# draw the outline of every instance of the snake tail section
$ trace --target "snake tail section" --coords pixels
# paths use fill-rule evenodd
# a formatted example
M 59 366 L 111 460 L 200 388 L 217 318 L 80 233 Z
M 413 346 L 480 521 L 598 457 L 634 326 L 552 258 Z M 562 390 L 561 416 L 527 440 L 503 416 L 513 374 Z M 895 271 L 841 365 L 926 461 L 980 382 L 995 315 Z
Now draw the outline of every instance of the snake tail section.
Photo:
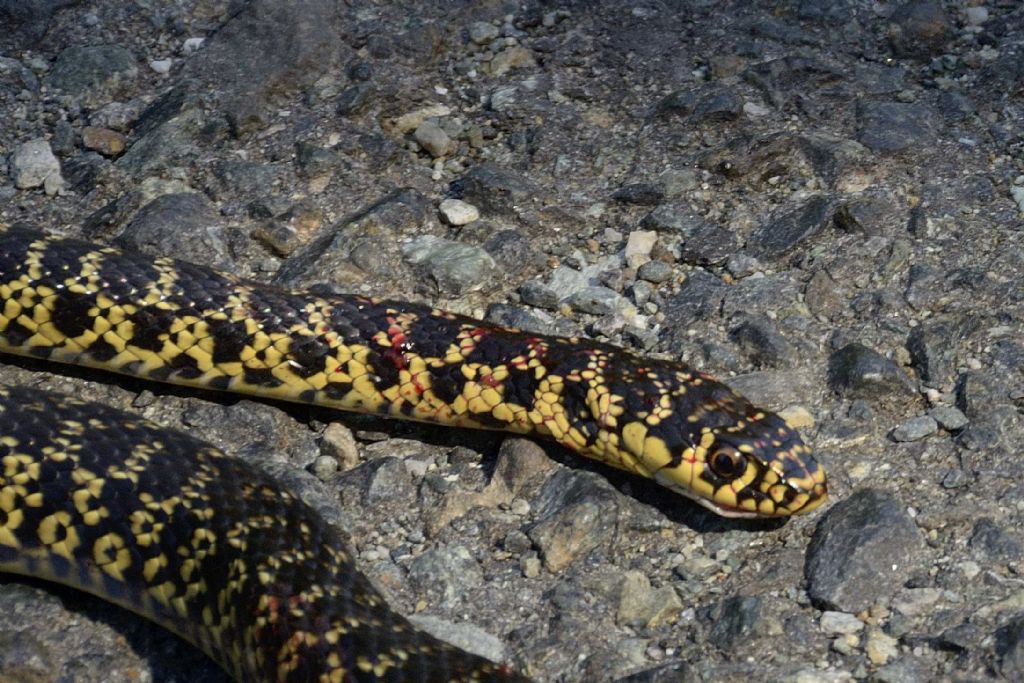
M 528 334 L 419 304 L 347 295 L 322 296 L 272 287 L 169 258 L 156 258 L 12 227 L 0 233 L 0 351 L 101 368 L 145 378 L 460 427 L 500 430 L 554 440 L 575 452 L 656 481 L 722 514 L 737 516 L 781 516 L 810 511 L 826 500 L 826 476 L 797 432 L 775 414 L 758 408 L 723 384 L 680 363 L 645 358 L 617 347 L 584 339 Z
M 381 596 L 355 567 L 337 532 L 307 505 L 253 467 L 181 432 L 171 431 L 102 406 L 30 389 L 0 387 L 0 570 L 43 578 L 85 590 L 147 617 L 197 645 L 239 681 L 366 683 L 528 681 L 507 669 L 431 637 L 388 608 Z

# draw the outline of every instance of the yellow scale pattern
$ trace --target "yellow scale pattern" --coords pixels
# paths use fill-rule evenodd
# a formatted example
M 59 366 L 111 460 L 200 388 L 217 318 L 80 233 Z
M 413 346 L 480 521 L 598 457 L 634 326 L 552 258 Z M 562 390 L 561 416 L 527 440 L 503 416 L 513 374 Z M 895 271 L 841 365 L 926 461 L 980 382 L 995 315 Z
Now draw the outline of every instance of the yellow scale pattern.
M 239 680 L 343 682 L 416 679 L 435 670 L 436 680 L 525 682 L 525 678 L 418 632 L 402 617 L 389 611 L 383 599 L 357 571 L 336 533 L 310 508 L 256 470 L 199 441 L 100 406 L 27 389 L 0 387 L 0 571 L 16 572 L 64 583 L 94 593 L 148 617 L 198 645 Z
M 495 429 L 549 438 L 581 454 L 660 482 L 726 515 L 783 515 L 809 511 L 825 499 L 825 475 L 797 434 L 775 415 L 757 409 L 722 384 L 681 365 L 643 359 L 620 349 L 590 342 L 504 330 L 437 309 L 359 297 L 324 298 L 277 290 L 167 258 L 149 259 L 73 241 L 58 241 L 29 232 L 18 244 L 25 250 L 16 272 L 0 273 L 0 350 L 92 366 L 164 381 L 462 427 Z

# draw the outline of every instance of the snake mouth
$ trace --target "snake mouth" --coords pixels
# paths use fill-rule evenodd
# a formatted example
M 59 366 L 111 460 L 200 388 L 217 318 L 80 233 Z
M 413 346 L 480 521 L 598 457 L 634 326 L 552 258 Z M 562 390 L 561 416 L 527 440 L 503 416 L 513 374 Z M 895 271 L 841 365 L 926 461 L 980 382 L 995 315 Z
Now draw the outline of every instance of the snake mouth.
M 669 478 L 662 470 L 654 473 L 653 479 L 661 485 L 693 501 L 723 517 L 734 518 L 755 518 L 765 516 L 760 513 L 717 502 L 699 495 L 690 489 L 677 483 Z

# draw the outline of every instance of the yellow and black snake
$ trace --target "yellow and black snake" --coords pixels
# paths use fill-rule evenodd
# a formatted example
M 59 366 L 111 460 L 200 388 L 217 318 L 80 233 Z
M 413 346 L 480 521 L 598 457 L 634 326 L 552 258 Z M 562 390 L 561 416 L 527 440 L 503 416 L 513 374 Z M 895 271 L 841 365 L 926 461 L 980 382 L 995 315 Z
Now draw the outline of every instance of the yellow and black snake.
M 171 258 L 154 258 L 11 227 L 0 233 L 0 351 L 100 368 L 160 381 L 229 391 L 455 426 L 501 430 L 552 439 L 578 453 L 654 480 L 724 515 L 781 516 L 811 511 L 826 499 L 826 477 L 797 433 L 777 415 L 757 408 L 723 384 L 678 363 L 646 359 L 625 350 L 587 340 L 524 333 L 421 305 L 356 296 L 321 296 L 269 287 Z M 392 613 L 355 568 L 336 536 L 311 510 L 262 475 L 183 434 L 165 431 L 94 405 L 9 387 L 0 393 L 0 570 L 38 575 L 80 587 L 134 609 L 194 641 L 240 680 L 353 681 L 523 680 L 515 674 L 423 635 Z

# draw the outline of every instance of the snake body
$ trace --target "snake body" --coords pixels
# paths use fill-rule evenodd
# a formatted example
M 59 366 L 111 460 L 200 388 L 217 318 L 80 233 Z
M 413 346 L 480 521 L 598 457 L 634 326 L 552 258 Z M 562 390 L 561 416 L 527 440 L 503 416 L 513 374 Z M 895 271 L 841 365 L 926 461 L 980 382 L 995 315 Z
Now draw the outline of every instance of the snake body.
M 31 230 L 11 228 L 0 233 L 0 351 L 95 367 L 150 379 L 455 426 L 500 430 L 551 439 L 578 453 L 654 480 L 720 513 L 735 516 L 781 516 L 811 511 L 826 499 L 826 477 L 797 433 L 775 414 L 759 409 L 722 383 L 678 363 L 643 358 L 620 348 L 587 340 L 524 333 L 418 304 L 351 295 L 319 296 L 271 287 L 170 258 L 153 258 L 75 240 L 51 238 Z M 199 579 L 180 595 L 187 617 L 158 611 L 142 593 L 155 585 L 139 564 L 146 556 L 136 535 L 117 531 L 137 583 L 124 585 L 73 554 L 64 559 L 72 572 L 88 578 L 78 583 L 128 604 L 143 602 L 142 611 L 216 652 L 223 631 L 192 619 L 209 593 L 267 595 L 250 573 Z M 382 613 L 363 586 L 343 577 L 336 584 L 351 583 L 360 612 L 348 620 L 353 628 L 384 629 Z M 123 444 L 100 468 L 129 473 L 150 467 L 149 458 L 136 462 Z M 59 561 L 48 546 L 4 566 L 28 572 Z M 411 651 L 405 630 L 383 636 L 365 652 L 374 662 L 385 655 L 379 644 L 397 642 L 397 652 Z M 228 527 L 249 526 L 245 505 L 206 513 Z M 245 671 L 241 660 L 254 655 L 241 645 L 215 655 L 230 671 Z M 227 478 L 215 497 L 248 501 L 264 484 L 242 489 Z M 182 458 L 194 477 L 217 479 L 204 468 L 208 455 Z M 265 517 L 298 514 L 294 499 L 287 496 Z M 242 625 L 231 646 L 255 643 L 252 625 Z M 23 436 L 16 422 L 6 424 L 0 439 L 20 441 Z M 339 550 L 334 558 L 345 577 L 354 576 L 350 559 Z M 78 408 L 83 433 L 97 429 L 86 408 Z M 33 500 L 52 515 L 52 505 L 45 488 Z M 26 511 L 27 498 L 18 494 L 9 512 Z M 0 493 L 21 485 L 8 474 Z M 98 532 L 112 529 L 106 516 L 97 521 Z M 284 647 L 270 636 L 263 650 Z M 166 526 L 178 534 L 178 518 L 171 517 Z M 327 637 L 325 629 L 309 631 L 313 639 Z M 179 495 L 154 484 L 159 495 Z M 36 455 L 26 461 L 45 469 Z M 194 443 L 175 452 L 197 449 Z
M 258 470 L 186 434 L 166 429 L 102 406 L 25 388 L 0 388 L 0 569 L 56 581 L 90 592 L 147 616 L 196 644 L 240 681 L 321 681 L 325 683 L 443 681 L 527 681 L 507 669 L 432 638 L 389 609 L 364 576 L 357 571 L 337 532 L 307 505 Z

